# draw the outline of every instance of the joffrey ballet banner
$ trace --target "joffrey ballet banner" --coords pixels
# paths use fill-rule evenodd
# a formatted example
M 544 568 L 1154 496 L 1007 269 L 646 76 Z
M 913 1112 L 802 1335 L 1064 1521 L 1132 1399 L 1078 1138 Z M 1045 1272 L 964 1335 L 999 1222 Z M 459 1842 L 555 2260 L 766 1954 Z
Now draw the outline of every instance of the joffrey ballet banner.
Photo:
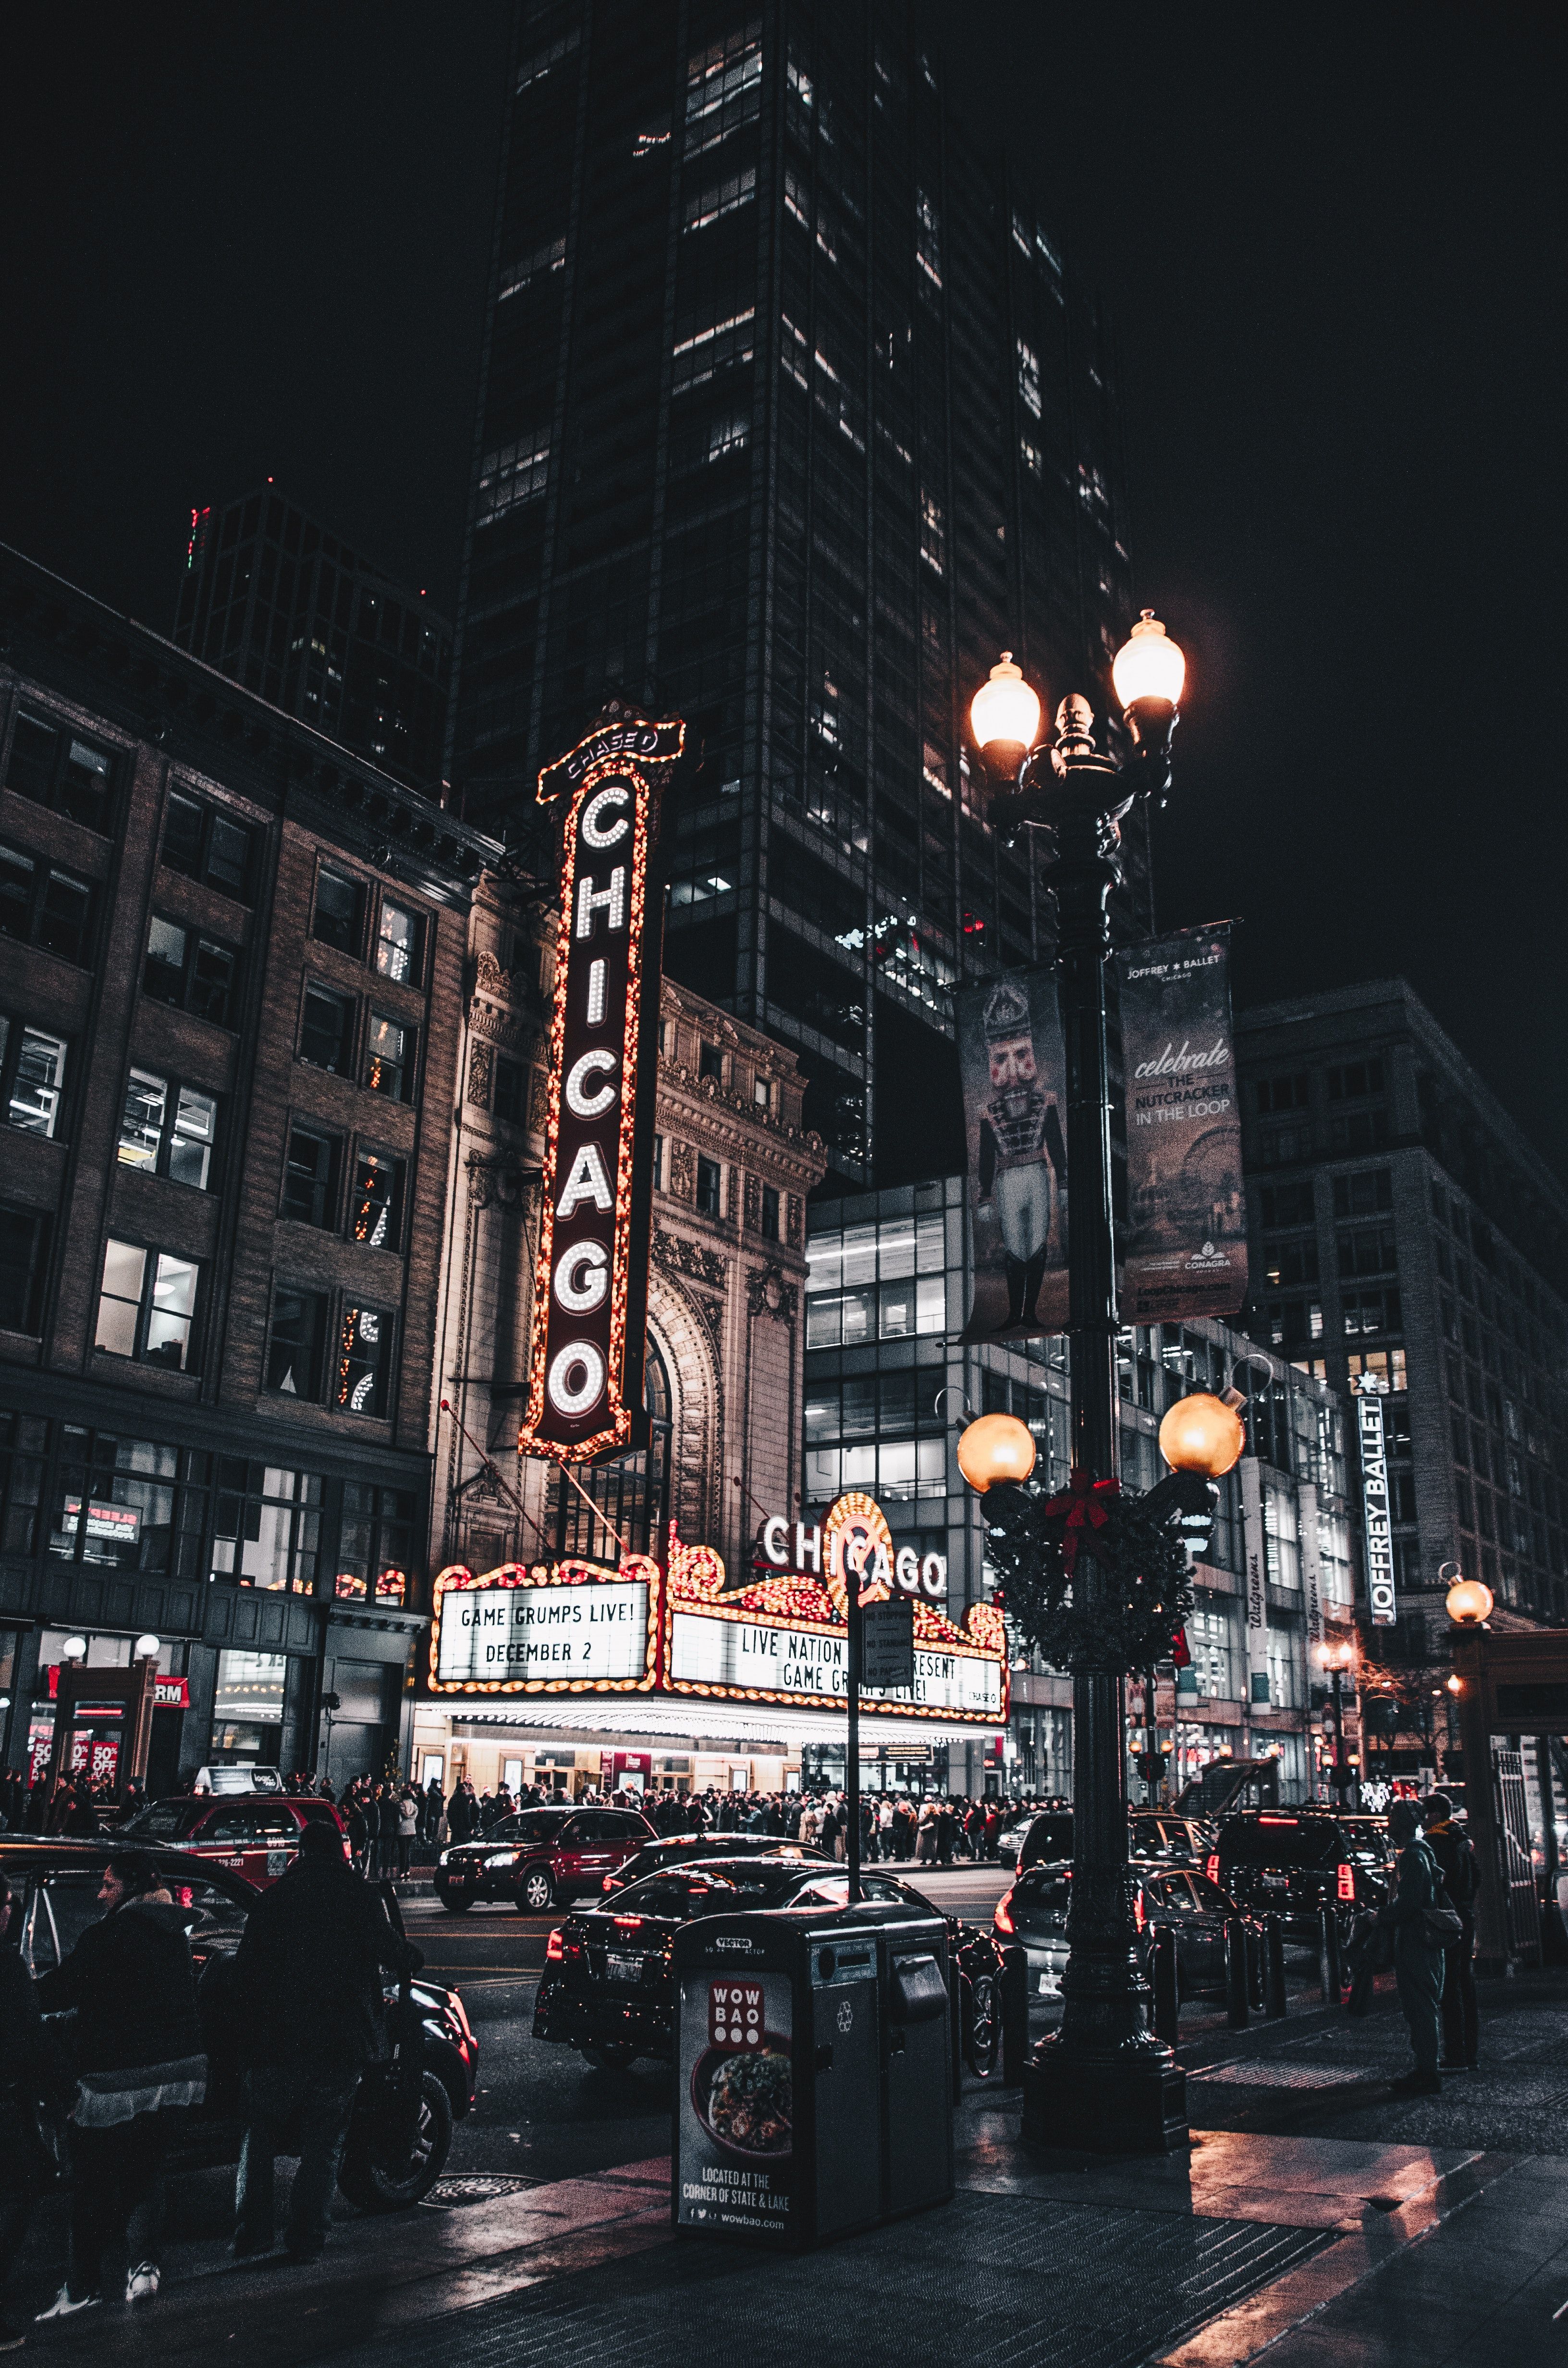
M 1228 928 L 1219 927 L 1129 949 L 1118 956 L 1126 1119 L 1128 1227 L 1124 1242 L 1120 1312 L 1123 1324 L 1143 1324 L 1198 1315 L 1222 1317 L 1240 1309 L 1247 1291 L 1247 1262 L 1239 1101 L 1231 1019 Z
M 954 1000 L 965 1113 L 973 1240 L 973 1298 L 963 1338 L 971 1340 L 1062 1332 L 1068 1322 L 1064 1054 L 1054 974 L 1047 968 L 1016 972 L 962 991 Z

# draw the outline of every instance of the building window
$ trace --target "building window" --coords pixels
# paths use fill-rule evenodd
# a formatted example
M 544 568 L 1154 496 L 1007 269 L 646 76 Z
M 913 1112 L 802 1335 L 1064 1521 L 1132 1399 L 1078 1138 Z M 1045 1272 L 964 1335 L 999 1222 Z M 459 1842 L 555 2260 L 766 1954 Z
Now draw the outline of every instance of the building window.
M 299 1057 L 312 1064 L 344 1076 L 352 1074 L 356 1006 L 354 998 L 309 982 L 304 993 Z
M 945 1332 L 944 1222 L 941 1211 L 926 1211 L 912 1216 L 813 1236 L 809 1246 L 807 1347 L 848 1346 L 869 1340 Z
M 1386 1212 L 1392 1208 L 1392 1171 L 1385 1167 L 1375 1170 L 1364 1170 L 1355 1174 L 1335 1176 L 1333 1180 L 1334 1212 L 1336 1218 Z
M 550 436 L 535 431 L 483 456 L 478 488 L 475 525 L 481 528 L 494 522 L 517 507 L 543 495 L 547 484 L 550 450 Z
M 208 1502 L 209 1455 L 143 1439 L 119 1437 L 65 1424 L 51 1509 L 48 1544 L 51 1556 L 141 1574 L 172 1572 L 190 1578 L 201 1575 Z
M 66 1041 L 51 1032 L 23 1024 L 0 1014 L 0 1099 L 11 1126 L 49 1138 L 56 1136 L 64 1088 L 67 1050 Z
M 12 847 L 0 846 L 0 932 L 42 948 L 78 966 L 85 966 L 90 957 L 93 892 L 91 884 Z
M 1310 1078 L 1308 1073 L 1296 1073 L 1289 1076 L 1257 1081 L 1255 1090 L 1257 1110 L 1262 1113 L 1278 1112 L 1308 1108 L 1310 1099 Z
M 395 1252 L 400 1247 L 403 1193 L 404 1162 L 388 1154 L 361 1147 L 356 1156 L 349 1213 L 349 1237 L 361 1244 Z
M 280 1212 L 285 1218 L 319 1227 L 332 1227 L 335 1222 L 341 1141 L 337 1137 L 295 1123 L 290 1126 L 284 1171 Z
M 266 1386 L 271 1391 L 312 1401 L 321 1395 L 323 1354 L 326 1333 L 327 1298 L 324 1292 L 303 1291 L 280 1282 L 275 1289 L 271 1327 L 266 1360 Z
M 105 1352 L 178 1371 L 188 1370 L 199 1274 L 198 1265 L 178 1256 L 111 1238 L 106 1241 L 95 1346 Z
M 761 1190 L 760 1230 L 764 1238 L 776 1242 L 779 1239 L 780 1197 L 777 1189 L 764 1184 Z
M 1337 1235 L 1337 1262 L 1340 1278 L 1348 1280 L 1370 1276 L 1394 1273 L 1397 1269 L 1394 1232 L 1388 1227 L 1361 1227 Z
M 356 958 L 362 949 L 365 900 L 364 885 L 358 878 L 323 868 L 318 871 L 312 932 L 314 939 Z
M 1385 1089 L 1382 1060 L 1375 1059 L 1329 1068 L 1327 1075 L 1328 1093 L 1331 1099 L 1358 1099 L 1381 1093 Z
M 241 902 L 252 901 L 255 830 L 209 804 L 176 792 L 169 797 L 162 849 L 162 861 L 176 871 L 211 886 Z
M 921 557 L 938 575 L 945 573 L 947 550 L 944 517 L 941 507 L 930 494 L 923 491 L 921 496 L 921 523 L 920 544 Z
M 151 919 L 142 983 L 144 992 L 152 998 L 229 1030 L 236 1016 L 239 955 L 236 950 L 203 936 L 192 928 L 157 915 Z
M 713 1218 L 722 1217 L 722 1169 L 720 1164 L 699 1155 L 697 1163 L 697 1206 L 699 1212 Z
M 527 1121 L 528 1088 L 528 1072 L 524 1064 L 503 1057 L 496 1057 L 493 1095 L 493 1108 L 494 1115 L 509 1124 L 523 1127 Z
M 49 1214 L 7 1203 L 0 1203 L 0 1329 L 34 1337 L 40 1335 L 44 1282 L 46 1278 L 51 1222 Z
M 772 1085 L 768 1077 L 759 1075 L 755 1077 L 753 1093 L 754 1104 L 765 1113 L 769 1112 L 772 1106 Z
M 1329 1123 L 1329 1150 L 1335 1156 L 1360 1153 L 1383 1148 L 1388 1139 L 1387 1110 L 1379 1109 L 1332 1115 Z
M 1342 1302 L 1345 1332 L 1348 1336 L 1401 1330 L 1402 1326 L 1401 1294 L 1395 1287 L 1383 1290 L 1344 1294 Z
M 345 1485 L 335 1595 L 346 1600 L 373 1600 L 385 1603 L 404 1604 L 408 1598 L 408 1574 L 415 1547 L 415 1526 L 417 1508 L 415 1492 L 351 1481 Z
M 666 1190 L 665 1168 L 665 1137 L 656 1133 L 653 1139 L 653 1158 L 652 1179 L 653 1189 L 661 1191 Z
M 332 1402 L 339 1409 L 380 1417 L 389 1411 L 393 1317 L 385 1310 L 346 1304 L 341 1312 Z
M 17 718 L 6 778 L 8 787 L 101 835 L 109 835 L 113 825 L 115 760 L 110 753 L 77 736 L 69 727 L 58 727 L 23 711 Z
M 383 1014 L 372 1013 L 368 1035 L 364 1082 L 370 1089 L 400 1102 L 411 1099 L 413 1093 L 416 1030 Z
M 217 1461 L 211 1576 L 234 1579 L 243 1587 L 307 1595 L 316 1591 L 323 1483 L 319 1474 L 221 1456 Z
M 699 1049 L 699 1079 L 710 1079 L 722 1085 L 723 1075 L 723 1055 L 721 1047 L 703 1042 Z
M 132 1068 L 123 1101 L 118 1154 L 119 1163 L 203 1190 L 210 1189 L 219 1104 L 214 1097 L 174 1079 Z
M 1261 1188 L 1259 1202 L 1262 1224 L 1266 1229 L 1312 1224 L 1315 1216 L 1312 1185 L 1309 1181 Z
M 1018 393 L 1027 410 L 1036 418 L 1042 416 L 1041 381 L 1038 356 L 1024 340 L 1018 339 L 1017 347 Z
M 418 985 L 422 971 L 423 918 L 408 908 L 383 899 L 381 908 L 376 951 L 375 967 L 380 973 L 398 983 Z

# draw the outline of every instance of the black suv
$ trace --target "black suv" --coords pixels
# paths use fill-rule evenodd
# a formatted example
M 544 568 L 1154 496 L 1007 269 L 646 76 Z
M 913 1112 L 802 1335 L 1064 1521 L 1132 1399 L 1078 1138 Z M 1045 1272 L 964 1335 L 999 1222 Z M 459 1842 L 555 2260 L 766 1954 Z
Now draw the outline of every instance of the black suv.
M 439 2178 L 449 2150 L 454 2121 L 471 2112 L 475 2093 L 478 2047 L 458 1993 L 415 1976 L 404 1990 L 389 1979 L 385 1996 L 394 2062 L 370 2067 L 359 2088 L 337 2181 L 346 2197 L 366 2211 L 392 2211 L 417 2203 Z M 155 1863 L 175 1905 L 187 1911 L 209 2075 L 206 2102 L 185 2116 L 168 2167 L 177 2172 L 235 2162 L 241 2146 L 240 2068 L 224 1999 L 224 1975 L 260 1890 L 243 1876 L 210 1859 L 140 1843 L 138 1852 Z M 0 1834 L 0 1869 L 17 1901 L 7 1937 L 35 1976 L 51 1969 L 68 1955 L 85 1928 L 105 1913 L 97 1898 L 106 1866 L 130 1847 L 118 1840 L 47 1839 Z M 301 2015 L 311 2011 L 308 1992 L 300 1999 Z M 397 1912 L 388 1886 L 389 1916 Z
M 1317 1938 L 1323 1907 L 1334 1909 L 1346 1937 L 1358 1912 L 1381 1907 L 1394 1886 L 1394 1852 L 1383 1819 L 1304 1807 L 1298 1810 L 1265 1809 L 1223 1816 L 1205 1871 L 1240 1904 L 1254 1914 L 1280 1913 L 1287 1939 L 1310 1941 Z

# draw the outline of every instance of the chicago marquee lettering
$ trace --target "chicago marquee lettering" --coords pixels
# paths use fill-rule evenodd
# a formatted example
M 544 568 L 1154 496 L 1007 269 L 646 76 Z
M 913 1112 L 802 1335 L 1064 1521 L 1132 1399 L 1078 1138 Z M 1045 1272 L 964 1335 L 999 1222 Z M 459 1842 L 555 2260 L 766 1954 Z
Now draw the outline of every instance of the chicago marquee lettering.
M 602 728 L 539 777 L 541 803 L 567 788 L 551 1035 L 551 1083 L 528 1407 L 519 1434 L 519 1452 L 574 1463 L 631 1443 L 641 1401 L 651 1188 L 648 1167 L 653 1100 L 640 1119 L 640 1076 L 651 1076 L 657 1026 L 660 916 L 647 903 L 647 869 L 659 780 L 643 768 L 669 764 L 682 752 L 684 725 L 638 721 Z

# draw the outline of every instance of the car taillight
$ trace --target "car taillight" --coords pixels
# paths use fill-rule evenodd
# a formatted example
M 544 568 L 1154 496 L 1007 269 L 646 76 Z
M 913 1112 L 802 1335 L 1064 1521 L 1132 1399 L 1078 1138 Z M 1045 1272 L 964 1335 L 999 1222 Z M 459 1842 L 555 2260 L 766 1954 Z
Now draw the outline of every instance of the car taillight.
M 602 1880 L 601 1889 L 603 1894 L 609 1894 L 622 1886 L 619 1877 L 613 1873 L 607 1873 Z
M 642 1921 L 642 1916 L 634 1915 L 616 1915 L 614 1921 L 618 1929 L 625 1930 L 640 1930 Z
M 562 1928 L 556 1928 L 551 1931 L 547 1941 L 546 1964 L 555 1964 L 562 1962 L 564 1955 L 564 1944 Z
M 1218 1852 L 1209 1855 L 1206 1863 L 1207 1880 L 1217 1884 L 1219 1881 L 1220 1861 Z
M 996 1930 L 1009 1937 L 1015 1934 L 1016 1927 L 1009 1905 L 1012 1896 L 1011 1888 L 997 1901 L 994 1913 L 994 1923 Z
M 1141 1886 L 1134 1890 L 1133 1898 L 1133 1907 L 1135 1928 L 1140 1934 L 1144 1930 L 1147 1919 L 1146 1909 Z
M 1336 1891 L 1337 1899 L 1342 1902 L 1354 1902 L 1356 1896 L 1353 1866 L 1347 1862 L 1341 1862 L 1337 1868 Z

